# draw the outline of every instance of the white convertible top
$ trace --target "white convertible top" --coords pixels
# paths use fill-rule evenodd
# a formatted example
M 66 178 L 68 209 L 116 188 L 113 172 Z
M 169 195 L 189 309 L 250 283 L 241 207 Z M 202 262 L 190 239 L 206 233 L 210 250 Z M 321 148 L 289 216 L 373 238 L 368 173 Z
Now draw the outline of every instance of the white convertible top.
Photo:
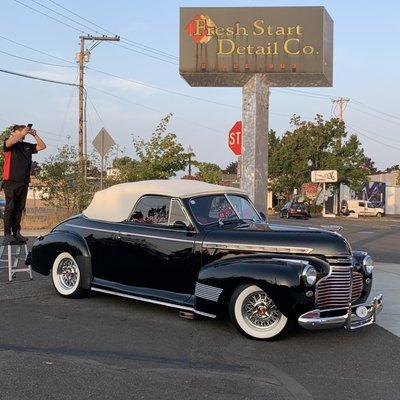
M 126 183 L 115 185 L 101 191 L 96 192 L 88 208 L 82 212 L 88 218 L 113 222 L 120 222 L 126 220 L 129 216 L 134 206 L 139 198 L 145 195 L 160 195 L 181 198 L 185 198 L 202 195 L 225 193 L 233 193 L 246 194 L 244 191 L 236 188 L 216 185 L 194 180 L 176 179 L 172 180 L 152 180 Z

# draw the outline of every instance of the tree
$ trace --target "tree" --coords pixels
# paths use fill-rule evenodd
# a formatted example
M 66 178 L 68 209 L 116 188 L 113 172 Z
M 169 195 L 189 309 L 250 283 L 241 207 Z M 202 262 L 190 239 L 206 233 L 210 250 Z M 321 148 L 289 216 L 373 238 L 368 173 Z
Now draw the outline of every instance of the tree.
M 96 189 L 95 185 L 89 181 L 85 182 L 81 179 L 79 171 L 79 166 L 76 147 L 68 145 L 64 145 L 63 147 L 59 148 L 56 154 L 49 157 L 41 166 L 41 170 L 37 177 L 36 187 L 41 193 L 42 199 L 49 205 L 54 207 L 63 208 L 79 212 L 88 205 Z
M 237 174 L 238 163 L 239 162 L 235 161 L 227 165 L 227 166 L 223 172 L 227 174 Z
M 283 193 L 287 198 L 294 188 L 300 189 L 302 184 L 310 181 L 310 174 L 312 169 L 338 169 L 339 181 L 347 185 L 354 190 L 359 190 L 366 180 L 369 173 L 367 166 L 368 162 L 361 145 L 356 135 L 348 135 L 344 122 L 336 118 L 324 122 L 322 115 L 317 115 L 314 121 L 302 121 L 299 116 L 294 116 L 291 121 L 294 131 L 288 131 L 279 139 L 273 131 L 269 131 L 269 175 L 272 181 L 271 188 L 275 193 Z M 311 159 L 312 167 L 307 164 Z
M 222 174 L 222 170 L 217 164 L 205 162 L 196 162 L 196 167 L 198 168 L 198 172 L 196 174 L 197 178 L 198 176 L 202 181 L 215 184 L 219 184 L 221 182 Z
M 169 114 L 163 118 L 153 133 L 149 141 L 141 139 L 134 139 L 134 148 L 138 158 L 138 162 L 133 164 L 134 180 L 159 179 L 167 179 L 176 175 L 177 171 L 184 170 L 188 163 L 189 157 L 189 153 L 185 152 L 184 147 L 177 141 L 177 137 L 174 133 L 167 132 L 167 127 L 173 114 Z
M 384 173 L 389 173 L 397 171 L 400 171 L 400 165 L 398 164 L 396 164 L 390 167 L 387 167 L 384 171 Z

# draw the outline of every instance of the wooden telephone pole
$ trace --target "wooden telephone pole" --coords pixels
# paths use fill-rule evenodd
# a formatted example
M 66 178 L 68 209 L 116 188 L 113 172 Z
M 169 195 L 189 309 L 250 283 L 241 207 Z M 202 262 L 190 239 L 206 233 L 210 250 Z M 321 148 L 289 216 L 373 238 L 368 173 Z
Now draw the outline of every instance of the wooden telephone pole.
M 344 111 L 346 107 L 346 104 L 351 100 L 348 98 L 341 97 L 337 99 L 332 99 L 332 103 L 335 105 L 339 105 L 339 116 L 338 116 L 340 121 L 344 121 L 343 120 Z
M 84 35 L 80 37 L 80 52 L 76 56 L 76 60 L 79 64 L 79 117 L 78 140 L 78 149 L 79 169 L 81 177 L 86 178 L 86 155 L 87 151 L 86 130 L 85 99 L 84 90 L 84 71 L 85 63 L 89 61 L 90 51 L 102 41 L 118 41 L 120 40 L 119 36 L 100 36 Z M 91 49 L 87 50 L 85 48 L 85 41 L 91 41 L 95 42 Z

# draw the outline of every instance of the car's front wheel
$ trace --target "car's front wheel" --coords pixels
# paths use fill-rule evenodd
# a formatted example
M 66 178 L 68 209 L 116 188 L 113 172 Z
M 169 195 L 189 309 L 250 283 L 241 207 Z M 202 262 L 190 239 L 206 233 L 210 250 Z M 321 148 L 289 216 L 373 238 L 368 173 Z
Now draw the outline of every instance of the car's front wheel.
M 272 340 L 282 336 L 289 331 L 292 325 L 290 320 L 285 316 L 279 310 L 268 294 L 256 285 L 241 285 L 236 289 L 232 295 L 229 306 L 230 317 L 239 331 L 247 336 L 255 339 Z
M 79 267 L 73 256 L 67 252 L 63 252 L 57 256 L 53 263 L 52 272 L 52 278 L 53 284 L 56 290 L 61 296 L 75 298 L 83 297 L 86 293 L 86 290 L 82 288 L 81 281 L 81 275 Z

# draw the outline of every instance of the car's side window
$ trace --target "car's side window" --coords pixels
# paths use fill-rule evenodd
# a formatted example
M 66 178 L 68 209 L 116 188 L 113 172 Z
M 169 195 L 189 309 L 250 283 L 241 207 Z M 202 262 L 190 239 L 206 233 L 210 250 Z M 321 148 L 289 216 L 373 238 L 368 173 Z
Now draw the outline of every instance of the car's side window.
M 137 203 L 130 218 L 131 221 L 136 222 L 147 224 L 153 224 L 168 225 L 168 221 L 170 208 L 170 198 L 161 196 L 145 196 L 140 199 Z
M 364 202 L 359 202 L 358 206 L 359 204 L 359 207 L 364 207 Z
M 188 225 L 189 227 L 190 223 L 185 213 L 184 212 L 180 203 L 177 199 L 172 199 L 171 202 L 170 212 L 169 221 L 169 225 L 172 226 L 178 221 L 185 223 L 187 227 Z

